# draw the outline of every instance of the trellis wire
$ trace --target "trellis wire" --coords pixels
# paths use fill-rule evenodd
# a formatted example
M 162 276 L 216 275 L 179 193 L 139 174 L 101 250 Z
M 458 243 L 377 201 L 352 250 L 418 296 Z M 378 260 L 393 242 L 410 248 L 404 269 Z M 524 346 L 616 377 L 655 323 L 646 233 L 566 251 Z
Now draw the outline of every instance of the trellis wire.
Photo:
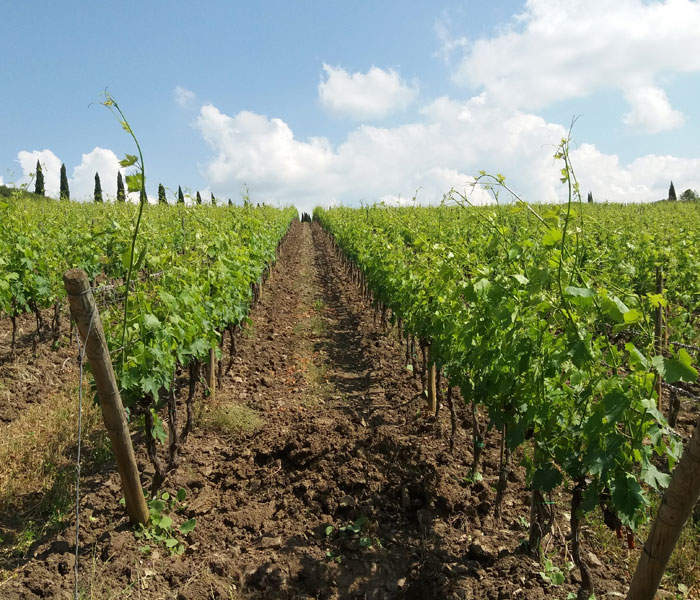
M 79 600 L 79 544 L 80 522 L 80 484 L 81 462 L 82 420 L 83 371 L 85 350 L 86 350 L 87 342 L 91 333 L 94 318 L 97 313 L 96 310 L 93 314 L 89 324 L 85 345 L 81 344 L 80 337 L 76 330 L 76 335 L 78 346 L 79 378 L 78 403 L 78 425 L 77 446 L 76 469 L 75 498 L 75 509 L 76 519 L 75 542 L 74 577 L 74 600 Z

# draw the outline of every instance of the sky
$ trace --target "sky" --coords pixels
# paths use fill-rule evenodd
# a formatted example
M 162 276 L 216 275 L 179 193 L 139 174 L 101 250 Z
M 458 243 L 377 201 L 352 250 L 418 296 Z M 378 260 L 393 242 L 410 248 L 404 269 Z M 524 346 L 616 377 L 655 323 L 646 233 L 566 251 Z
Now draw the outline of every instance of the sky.
M 101 103 L 105 89 L 119 102 L 143 150 L 149 198 L 162 182 L 172 202 L 179 186 L 188 193 L 240 202 L 246 193 L 254 203 L 292 204 L 307 212 L 317 205 L 420 202 L 437 204 L 451 188 L 466 192 L 475 203 L 487 198 L 469 185 L 480 171 L 505 175 L 509 187 L 531 202 L 554 202 L 566 199 L 554 150 L 571 127 L 570 157 L 583 194 L 592 191 L 595 201 L 646 202 L 666 198 L 671 180 L 677 192 L 700 189 L 700 6 L 699 0 L 560 0 L 428 2 L 413 0 L 335 2 L 307 1 L 170 0 L 103 2 L 6 2 L 1 15 L 0 57 L 0 184 L 26 185 L 40 160 L 49 195 L 57 195 L 60 165 L 66 163 L 72 199 L 91 200 L 97 171 L 106 196 L 115 196 L 118 162 L 126 153 L 135 154 L 135 144 Z

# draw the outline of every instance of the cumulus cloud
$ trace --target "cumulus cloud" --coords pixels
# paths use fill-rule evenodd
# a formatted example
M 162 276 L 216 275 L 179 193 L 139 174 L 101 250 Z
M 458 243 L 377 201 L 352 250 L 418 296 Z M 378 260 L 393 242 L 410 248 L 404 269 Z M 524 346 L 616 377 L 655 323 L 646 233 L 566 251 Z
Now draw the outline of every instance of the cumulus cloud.
M 119 160 L 115 153 L 108 149 L 96 147 L 91 152 L 82 155 L 81 163 L 74 168 L 72 176 L 69 180 L 69 186 L 71 193 L 71 198 L 77 200 L 93 200 L 95 174 L 99 172 L 103 193 L 106 198 L 116 198 L 116 183 L 117 173 L 120 169 Z
M 418 191 L 418 202 L 436 204 L 451 187 L 470 193 L 472 178 L 481 170 L 505 174 L 511 187 L 531 202 L 555 202 L 565 199 L 566 189 L 559 180 L 559 165 L 553 158 L 556 146 L 568 131 L 563 125 L 548 122 L 540 116 L 489 102 L 486 93 L 461 102 L 443 96 L 424 107 L 416 121 L 392 128 L 362 125 L 351 131 L 343 142 L 334 146 L 325 138 L 298 139 L 283 120 L 245 111 L 229 117 L 213 105 L 203 105 L 195 124 L 212 151 L 211 159 L 201 166 L 205 180 L 217 196 L 237 198 L 244 185 L 249 185 L 252 201 L 282 205 L 292 204 L 308 212 L 316 205 L 373 203 L 406 204 Z M 583 193 L 591 189 L 597 200 L 649 202 L 664 197 L 671 178 L 682 188 L 700 188 L 700 160 L 651 155 L 623 165 L 616 155 L 603 154 L 591 144 L 581 144 L 571 152 Z M 485 202 L 489 197 L 476 191 L 471 199 L 477 203 Z
M 680 127 L 685 123 L 684 115 L 679 111 L 672 109 L 664 90 L 653 86 L 630 89 L 625 96 L 631 108 L 629 112 L 623 115 L 623 122 L 632 129 L 648 133 L 655 133 Z
M 47 149 L 39 151 L 20 151 L 17 157 L 24 175 L 15 183 L 18 187 L 24 185 L 30 185 L 30 191 L 34 191 L 30 184 L 33 180 L 31 174 L 35 174 L 37 159 L 40 163 L 44 177 L 45 189 L 45 195 L 57 198 L 59 194 L 60 184 L 60 170 L 62 162 L 51 150 Z
M 176 102 L 180 107 L 185 108 L 192 108 L 196 104 L 197 100 L 196 94 L 192 91 L 179 85 L 174 88 L 173 92 L 173 96 Z
M 662 73 L 700 71 L 700 3 L 687 0 L 667 0 L 663 1 L 627 0 L 611 3 L 606 0 L 572 0 L 554 3 L 549 0 L 528 0 L 523 13 L 494 37 L 480 39 L 471 44 L 454 77 L 457 82 L 486 90 L 494 101 L 525 110 L 536 110 L 561 100 L 586 96 L 601 90 L 622 90 L 630 104 L 630 111 L 624 118 L 628 126 L 651 132 L 677 127 L 683 116 L 672 109 L 664 92 L 653 85 Z
M 420 121 L 393 128 L 382 128 L 363 125 L 350 132 L 344 142 L 334 148 L 325 138 L 297 139 L 285 121 L 245 111 L 231 117 L 211 105 L 203 106 L 195 125 L 213 152 L 212 159 L 201 168 L 211 189 L 223 196 L 235 196 L 245 183 L 250 187 L 253 200 L 279 204 L 292 203 L 304 211 L 318 204 L 373 202 L 395 198 L 411 198 L 419 188 L 420 201 L 437 203 L 452 186 L 467 186 L 479 169 L 498 169 L 514 176 L 528 174 L 520 181 L 532 194 L 531 199 L 543 199 L 539 194 L 544 191 L 548 200 L 555 199 L 556 170 L 552 165 L 553 146 L 565 132 L 564 127 L 546 122 L 540 117 L 489 106 L 484 97 L 480 96 L 462 104 L 443 97 L 424 108 Z
M 418 93 L 417 84 L 405 82 L 395 70 L 386 70 L 373 66 L 365 73 L 349 73 L 340 67 L 334 67 L 324 63 L 323 68 L 325 75 L 317 87 L 322 106 L 331 113 L 357 120 L 375 120 L 383 118 L 393 112 L 407 108 Z
M 117 173 L 120 169 L 119 160 L 112 150 L 95 147 L 91 152 L 82 155 L 80 164 L 73 169 L 72 175 L 68 180 L 71 199 L 81 201 L 92 200 L 94 191 L 94 181 L 95 173 L 99 173 L 104 196 L 109 199 L 116 197 L 116 183 Z M 47 196 L 58 198 L 60 188 L 60 170 L 62 162 L 50 149 L 39 151 L 19 151 L 18 160 L 24 174 L 15 185 L 29 184 L 31 180 L 30 174 L 35 173 L 37 158 L 41 163 L 45 181 L 45 191 Z
M 682 189 L 700 189 L 700 158 L 684 158 L 660 155 L 649 155 L 638 158 L 626 165 L 621 164 L 618 156 L 602 153 L 591 144 L 582 144 L 570 153 L 584 195 L 589 189 L 597 201 L 626 202 L 647 202 L 666 198 L 670 180 L 677 182 Z

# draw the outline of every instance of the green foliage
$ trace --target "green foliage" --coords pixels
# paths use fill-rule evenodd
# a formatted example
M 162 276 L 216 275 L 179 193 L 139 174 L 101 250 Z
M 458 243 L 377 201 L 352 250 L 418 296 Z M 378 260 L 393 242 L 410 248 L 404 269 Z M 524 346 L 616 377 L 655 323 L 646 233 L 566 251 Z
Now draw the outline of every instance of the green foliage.
M 152 552 L 152 544 L 160 545 L 169 551 L 173 555 L 182 554 L 186 548 L 186 538 L 194 529 L 196 525 L 196 519 L 192 518 L 184 521 L 176 527 L 174 517 L 187 509 L 186 498 L 186 491 L 182 488 L 175 494 L 164 491 L 147 501 L 150 517 L 147 525 L 140 524 L 135 533 L 135 537 L 146 542 L 140 548 L 141 553 L 148 554 Z
M 368 517 L 364 516 L 353 521 L 347 522 L 337 526 L 331 525 L 326 526 L 324 532 L 327 538 L 348 538 L 356 540 L 359 548 L 364 548 L 369 549 L 382 547 L 380 539 L 372 534 L 373 526 Z M 335 555 L 329 551 L 326 554 L 327 558 L 334 559 Z
M 67 177 L 65 164 L 62 164 L 60 171 L 60 189 L 59 198 L 62 200 L 70 200 L 70 195 L 68 181 Z
M 543 570 L 539 572 L 540 577 L 542 578 L 544 582 L 554 586 L 559 586 L 563 584 L 566 578 L 560 567 L 553 563 L 553 561 L 549 558 L 545 558 L 543 565 Z M 568 571 L 574 568 L 574 564 L 570 562 L 567 565 Z
M 39 160 L 37 159 L 35 179 L 35 194 L 43 196 L 45 195 L 45 184 L 43 172 L 41 165 Z
M 102 203 L 103 201 L 102 191 L 100 179 L 98 173 L 95 174 L 94 198 L 94 202 L 98 203 Z
M 158 204 L 167 204 L 166 192 L 164 186 L 160 183 L 159 182 L 158 189 Z
M 494 429 L 506 428 L 510 450 L 528 444 L 525 463 L 530 487 L 543 492 L 556 491 L 574 481 L 587 480 L 585 510 L 593 509 L 602 490 L 610 490 L 612 507 L 624 523 L 634 529 L 648 517 L 648 489 L 663 490 L 669 479 L 658 464 L 665 459 L 670 469 L 678 458 L 680 444 L 658 409 L 654 382 L 658 373 L 668 381 L 697 381 L 697 368 L 686 351 L 658 357 L 653 345 L 655 307 L 669 306 L 672 341 L 698 344 L 695 316 L 700 308 L 700 218 L 690 205 L 609 206 L 582 202 L 565 139 L 556 156 L 565 163 L 560 177 L 570 191 L 570 201 L 561 206 L 533 206 L 519 200 L 503 203 L 502 194 L 511 193 L 502 176 L 480 175 L 476 180 L 499 201 L 495 206 L 473 207 L 467 195 L 453 192 L 441 207 L 386 207 L 315 209 L 313 218 L 332 233 L 346 256 L 360 268 L 376 299 L 403 322 L 404 331 L 430 342 L 432 355 L 452 386 L 460 389 L 465 402 L 479 404 Z M 667 289 L 658 295 L 655 284 L 655 267 L 663 264 Z
M 672 201 L 676 201 L 677 199 L 675 189 L 672 181 L 671 181 L 668 194 L 668 200 Z
M 177 203 L 180 204 L 185 204 L 185 200 L 184 195 L 180 186 L 178 186 L 177 199 Z
M 691 189 L 686 189 L 681 195 L 679 200 L 687 202 L 691 201 L 696 201 L 700 200 L 700 194 L 696 191 Z

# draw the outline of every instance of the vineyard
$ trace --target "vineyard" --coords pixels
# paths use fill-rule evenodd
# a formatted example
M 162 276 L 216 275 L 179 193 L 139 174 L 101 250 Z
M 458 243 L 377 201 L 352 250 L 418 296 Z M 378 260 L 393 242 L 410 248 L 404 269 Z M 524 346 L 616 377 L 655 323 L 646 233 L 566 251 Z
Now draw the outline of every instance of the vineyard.
M 79 204 L 10 191 L 0 197 L 0 394 L 0 597 L 8 598 L 328 598 L 576 598 L 625 596 L 651 524 L 697 419 L 700 296 L 700 216 L 696 202 L 663 202 L 650 205 L 526 205 L 520 202 L 476 208 L 456 193 L 438 207 L 316 208 L 312 223 L 298 222 L 296 209 L 246 206 L 145 205 L 138 239 L 132 236 L 140 207 L 130 204 Z M 149 524 L 129 525 L 111 445 L 93 403 L 95 386 L 80 379 L 78 334 L 70 319 L 63 274 L 74 267 L 86 271 L 99 312 L 146 495 Z M 700 596 L 699 528 L 693 516 L 686 527 L 661 585 L 666 598 Z M 74 491 L 78 445 L 76 405 L 82 391 L 85 457 L 77 547 Z

